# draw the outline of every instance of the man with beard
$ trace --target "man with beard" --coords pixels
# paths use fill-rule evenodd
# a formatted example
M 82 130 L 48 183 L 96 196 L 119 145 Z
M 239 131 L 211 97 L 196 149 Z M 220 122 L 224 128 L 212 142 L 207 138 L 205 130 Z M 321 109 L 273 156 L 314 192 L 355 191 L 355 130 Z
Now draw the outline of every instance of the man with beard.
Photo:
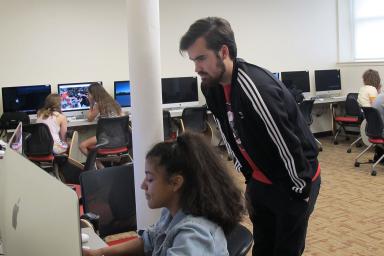
M 180 53 L 186 52 L 195 65 L 195 70 L 202 78 L 201 88 L 209 108 L 212 112 L 228 151 L 234 160 L 235 168 L 241 171 L 246 179 L 250 218 L 253 224 L 253 234 L 254 240 L 253 255 L 295 256 L 301 255 L 304 250 L 306 233 L 309 216 L 314 208 L 320 186 L 320 168 L 317 160 L 318 150 L 313 136 L 300 112 L 294 99 L 286 87 L 267 70 L 236 58 L 237 52 L 234 34 L 228 21 L 213 16 L 195 21 L 180 40 Z

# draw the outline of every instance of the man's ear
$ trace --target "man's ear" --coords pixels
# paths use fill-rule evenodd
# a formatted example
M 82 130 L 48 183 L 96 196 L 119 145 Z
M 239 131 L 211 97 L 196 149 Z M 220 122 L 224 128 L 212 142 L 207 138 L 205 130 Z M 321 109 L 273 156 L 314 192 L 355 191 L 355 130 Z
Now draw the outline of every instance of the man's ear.
M 173 191 L 175 192 L 179 191 L 182 186 L 183 186 L 184 180 L 183 176 L 181 175 L 175 175 L 171 178 L 170 182 L 173 187 Z
M 227 58 L 229 58 L 229 49 L 227 45 L 222 45 L 221 49 L 220 50 L 220 55 L 222 59 L 223 60 Z

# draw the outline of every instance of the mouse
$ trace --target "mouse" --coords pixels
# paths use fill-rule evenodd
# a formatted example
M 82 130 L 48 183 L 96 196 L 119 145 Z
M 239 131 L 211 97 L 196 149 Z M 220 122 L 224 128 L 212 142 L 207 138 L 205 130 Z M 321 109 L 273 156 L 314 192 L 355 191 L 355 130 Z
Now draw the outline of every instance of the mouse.
M 89 241 L 89 235 L 84 233 L 81 233 L 81 239 L 82 243 L 85 243 Z
M 82 246 L 83 249 L 89 250 L 92 249 L 88 246 Z

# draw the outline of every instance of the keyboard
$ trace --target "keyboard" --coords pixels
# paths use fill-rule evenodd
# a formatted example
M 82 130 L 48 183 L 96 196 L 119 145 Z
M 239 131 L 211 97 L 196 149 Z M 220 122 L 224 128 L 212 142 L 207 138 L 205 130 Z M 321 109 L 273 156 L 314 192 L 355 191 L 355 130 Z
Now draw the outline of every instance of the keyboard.
M 345 96 L 335 96 L 331 97 L 331 99 L 344 99 L 347 97 Z

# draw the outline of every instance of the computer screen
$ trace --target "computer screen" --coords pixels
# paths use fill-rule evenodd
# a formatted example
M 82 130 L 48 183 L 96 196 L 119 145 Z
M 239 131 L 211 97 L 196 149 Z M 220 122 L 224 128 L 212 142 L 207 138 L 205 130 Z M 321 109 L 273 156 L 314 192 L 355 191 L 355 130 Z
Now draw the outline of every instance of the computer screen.
M 341 85 L 340 70 L 336 69 L 333 69 L 329 70 L 315 70 L 315 77 L 316 91 L 316 95 L 323 94 L 336 94 L 340 92 L 341 90 Z
M 2 90 L 3 112 L 25 112 L 28 114 L 36 114 L 39 108 L 43 107 L 45 99 L 51 92 L 51 87 L 48 83 L 47 85 L 31 85 L 23 86 L 7 87 L 3 87 Z
M 90 104 L 88 98 L 88 87 L 93 82 L 77 82 L 79 83 L 74 83 L 58 84 L 58 92 L 61 97 L 61 109 L 63 112 L 70 111 L 86 110 L 90 108 Z
M 198 90 L 197 77 L 175 77 L 173 78 L 162 78 L 162 102 L 164 108 L 170 108 L 183 107 L 198 106 Z
M 63 183 L 55 178 L 21 155 L 13 150 L 7 144 L 4 158 L 1 160 L 0 183 L 0 232 L 4 255 L 32 255 L 81 256 L 81 246 L 78 198 L 75 192 Z
M 126 81 L 115 81 L 114 84 L 114 99 L 119 103 L 121 107 L 131 107 L 131 92 L 130 81 L 128 80 Z
M 281 72 L 281 79 L 284 84 L 289 88 L 295 88 L 300 90 L 304 93 L 309 93 L 310 91 L 309 72 L 307 71 L 291 71 L 287 72 Z

